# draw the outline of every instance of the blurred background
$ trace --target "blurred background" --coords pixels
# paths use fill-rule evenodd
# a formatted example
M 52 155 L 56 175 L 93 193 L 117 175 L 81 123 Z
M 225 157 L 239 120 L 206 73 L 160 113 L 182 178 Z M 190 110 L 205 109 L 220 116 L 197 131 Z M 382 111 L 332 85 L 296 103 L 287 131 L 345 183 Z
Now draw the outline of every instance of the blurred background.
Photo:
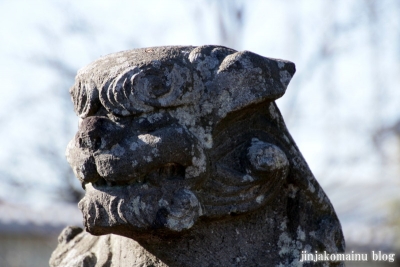
M 277 102 L 291 133 L 319 182 L 331 200 L 342 223 L 348 252 L 369 253 L 376 251 L 396 253 L 396 260 L 400 262 L 400 101 L 400 0 L 260 0 L 244 1 L 236 0 L 104 1 L 84 0 L 78 1 L 56 0 L 13 1 L 0 0 L 0 230 L 0 267 L 48 266 L 48 260 L 57 243 L 57 235 L 65 225 L 81 225 L 81 215 L 76 204 L 83 193 L 65 159 L 64 153 L 68 142 L 75 134 L 78 120 L 74 113 L 68 90 L 73 83 L 77 70 L 100 57 L 118 51 L 150 46 L 219 44 L 239 50 L 249 50 L 264 56 L 289 60 L 296 64 L 297 71 L 285 95 Z M 347 263 L 347 266 L 368 266 L 364 264 Z

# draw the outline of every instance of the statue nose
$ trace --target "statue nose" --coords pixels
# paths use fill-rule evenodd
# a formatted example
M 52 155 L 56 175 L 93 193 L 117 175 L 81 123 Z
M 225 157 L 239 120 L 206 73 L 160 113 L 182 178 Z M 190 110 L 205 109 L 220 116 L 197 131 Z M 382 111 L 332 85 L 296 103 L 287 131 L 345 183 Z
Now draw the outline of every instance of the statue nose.
M 109 119 L 104 117 L 98 117 L 94 116 L 90 117 L 84 119 L 81 124 L 76 137 L 79 147 L 93 151 L 97 150 L 102 146 L 102 142 L 105 142 L 107 136 L 112 135 L 115 131 L 115 123 Z
M 101 138 L 98 136 L 94 134 L 80 134 L 78 137 L 78 143 L 81 148 L 92 150 L 94 151 L 99 149 L 101 146 Z

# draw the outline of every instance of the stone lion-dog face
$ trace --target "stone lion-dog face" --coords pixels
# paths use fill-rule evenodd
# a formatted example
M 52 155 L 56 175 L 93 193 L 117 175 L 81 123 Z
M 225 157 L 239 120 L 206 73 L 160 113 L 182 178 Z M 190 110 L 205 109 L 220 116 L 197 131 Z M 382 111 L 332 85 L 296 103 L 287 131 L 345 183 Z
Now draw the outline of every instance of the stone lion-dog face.
M 282 119 L 273 100 L 283 95 L 289 82 L 295 71 L 294 63 L 266 58 L 247 51 L 240 52 L 221 46 L 202 46 L 198 47 L 161 47 L 132 50 L 118 53 L 99 59 L 78 72 L 75 85 L 70 89 L 76 112 L 80 118 L 79 129 L 74 139 L 69 143 L 66 153 L 67 159 L 86 191 L 85 197 L 78 204 L 83 213 L 86 230 L 95 235 L 114 233 L 130 237 L 156 233 L 177 234 L 191 228 L 201 218 L 217 219 L 252 211 L 266 205 L 278 193 L 288 174 L 290 167 L 288 156 L 291 145 L 291 137 L 280 133 L 285 130 Z

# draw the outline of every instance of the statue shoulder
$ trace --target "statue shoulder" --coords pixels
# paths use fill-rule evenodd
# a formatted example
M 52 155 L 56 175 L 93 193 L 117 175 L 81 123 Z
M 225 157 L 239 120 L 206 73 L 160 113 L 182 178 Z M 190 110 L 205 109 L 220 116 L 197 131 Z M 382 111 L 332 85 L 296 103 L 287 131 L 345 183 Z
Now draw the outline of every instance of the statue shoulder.
M 143 248 L 136 241 L 121 236 L 113 235 L 94 236 L 78 227 L 68 226 L 60 233 L 58 240 L 58 245 L 56 249 L 52 254 L 49 262 L 51 267 L 126 267 L 139 266 L 166 267 L 168 266 L 162 262 Z

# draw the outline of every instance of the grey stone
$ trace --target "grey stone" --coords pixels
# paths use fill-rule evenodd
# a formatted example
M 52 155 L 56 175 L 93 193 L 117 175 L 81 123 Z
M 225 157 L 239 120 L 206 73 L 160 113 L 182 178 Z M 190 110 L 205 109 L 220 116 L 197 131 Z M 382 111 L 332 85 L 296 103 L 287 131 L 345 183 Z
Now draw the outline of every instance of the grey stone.
M 85 231 L 80 232 L 68 227 L 61 235 L 59 244 L 50 261 L 50 266 L 293 266 L 311 266 L 299 261 L 302 251 L 314 252 L 343 253 L 345 245 L 340 223 L 329 200 L 315 179 L 287 129 L 274 100 L 282 96 L 295 72 L 295 65 L 288 61 L 266 58 L 248 51 L 239 52 L 222 46 L 205 46 L 195 47 L 176 46 L 139 49 L 121 52 L 103 57 L 80 70 L 70 91 L 80 123 L 78 132 L 69 144 L 66 153 L 67 159 L 87 193 L 78 205 L 84 216 Z M 330 266 L 343 266 L 342 262 L 324 262 Z M 327 266 L 320 262 L 312 266 Z

